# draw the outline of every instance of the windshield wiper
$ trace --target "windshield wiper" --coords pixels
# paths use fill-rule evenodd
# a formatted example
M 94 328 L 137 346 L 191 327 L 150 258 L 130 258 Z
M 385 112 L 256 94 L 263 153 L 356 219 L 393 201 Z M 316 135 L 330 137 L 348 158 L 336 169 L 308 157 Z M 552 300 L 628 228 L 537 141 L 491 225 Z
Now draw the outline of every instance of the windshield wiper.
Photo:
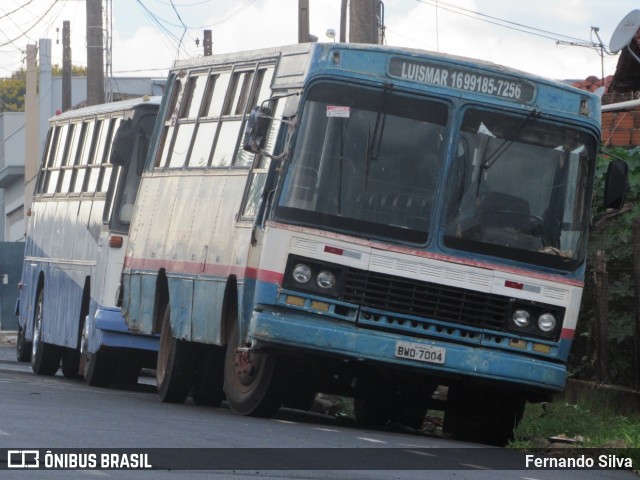
M 373 135 L 368 132 L 365 171 L 365 191 L 367 188 L 368 173 L 371 160 L 375 160 L 379 157 L 387 116 L 387 108 L 391 90 L 393 89 L 393 84 L 385 82 L 384 87 L 381 107 L 377 111 L 376 121 L 374 126 Z
M 539 112 L 535 110 L 532 110 L 519 125 L 517 125 L 490 156 L 482 162 L 481 168 L 487 170 L 493 166 L 496 162 L 510 147 L 514 142 L 516 137 L 523 129 L 529 121 L 539 116 Z
M 538 117 L 540 112 L 533 110 L 523 119 L 523 121 L 515 127 L 496 149 L 487 158 L 489 136 L 486 137 L 487 145 L 481 160 L 480 169 L 478 173 L 478 178 L 476 192 L 476 198 L 478 197 L 483 176 L 485 171 L 488 171 L 503 155 L 510 147 L 514 142 L 516 138 L 522 131 L 529 121 Z

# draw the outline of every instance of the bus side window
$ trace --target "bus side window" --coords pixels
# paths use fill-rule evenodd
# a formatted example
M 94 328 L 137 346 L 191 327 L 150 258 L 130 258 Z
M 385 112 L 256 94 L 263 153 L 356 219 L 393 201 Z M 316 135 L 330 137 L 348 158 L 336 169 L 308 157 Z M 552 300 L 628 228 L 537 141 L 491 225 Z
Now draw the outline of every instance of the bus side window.
M 274 70 L 273 66 L 268 68 L 259 68 L 255 77 L 255 83 L 252 90 L 252 94 L 247 104 L 245 115 L 245 118 L 242 125 L 244 126 L 251 110 L 257 105 L 259 100 L 263 99 L 267 99 L 270 97 L 271 85 Z M 239 147 L 234 163 L 237 167 L 250 167 L 256 155 Z
M 110 163 L 111 153 L 111 149 L 113 144 L 112 139 L 115 131 L 119 128 L 122 118 L 111 119 L 109 123 L 109 128 L 107 133 L 105 153 L 101 159 L 100 179 L 98 189 L 99 192 L 107 192 L 110 186 L 110 181 L 111 177 L 114 173 L 114 166 Z M 119 171 L 119 167 L 115 167 L 118 171 Z
M 79 175 L 80 170 L 78 166 L 81 160 L 87 129 L 88 122 L 81 122 L 76 127 L 76 133 L 74 139 L 74 145 L 72 149 L 73 155 L 70 159 L 70 165 L 72 168 L 71 179 L 69 189 L 69 193 L 76 193 L 81 191 L 84 176 Z
M 271 159 L 265 155 L 257 155 L 253 169 L 248 179 L 241 211 L 240 218 L 248 220 L 255 218 L 258 212 L 259 205 L 265 186 L 267 176 L 271 162 Z M 275 107 L 274 119 L 271 123 L 270 129 L 265 142 L 265 152 L 272 154 L 278 154 L 274 150 L 276 144 L 276 140 L 280 133 L 282 123 L 280 120 L 284 112 L 285 100 L 281 100 L 271 107 Z
M 156 158 L 154 164 L 156 168 L 164 168 L 166 164 L 172 149 L 174 132 L 178 114 L 177 110 L 178 106 L 178 101 L 181 97 L 184 84 L 180 78 L 174 77 L 173 86 L 165 119 L 160 141 L 160 147 L 158 151 L 161 155 Z
M 65 123 L 64 125 L 56 127 L 57 133 L 57 142 L 53 144 L 50 153 L 48 169 L 48 176 L 45 193 L 50 194 L 56 193 L 60 174 L 60 168 L 64 153 L 69 125 Z
M 55 150 L 55 145 L 57 141 L 58 132 L 58 128 L 49 128 L 46 141 L 45 152 L 42 159 L 42 163 L 37 191 L 41 194 L 46 192 L 47 183 L 49 179 L 49 170 L 47 169 L 51 162 L 51 152 Z
M 71 190 L 71 185 L 73 178 L 74 168 L 81 131 L 81 123 L 72 123 L 69 127 L 69 139 L 67 151 L 65 158 L 61 167 L 61 173 L 62 177 L 60 186 L 59 193 L 69 193 Z
M 96 123 L 93 119 L 85 122 L 83 130 L 85 131 L 80 145 L 79 146 L 79 157 L 76 169 L 76 179 L 73 188 L 74 192 L 78 193 L 86 191 L 85 184 L 88 179 L 88 166 L 94 138 Z
M 223 108 L 217 137 L 214 148 L 210 166 L 217 168 L 222 168 L 231 166 L 236 150 L 237 146 L 244 113 L 249 97 L 250 91 L 254 76 L 254 70 L 247 71 L 237 71 L 232 74 L 228 88 L 226 99 Z

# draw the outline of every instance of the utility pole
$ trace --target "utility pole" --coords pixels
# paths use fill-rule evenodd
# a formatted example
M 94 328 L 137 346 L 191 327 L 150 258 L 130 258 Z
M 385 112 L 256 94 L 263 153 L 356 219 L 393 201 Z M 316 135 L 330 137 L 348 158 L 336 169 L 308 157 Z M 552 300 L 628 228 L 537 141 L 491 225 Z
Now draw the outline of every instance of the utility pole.
M 204 30 L 203 45 L 204 51 L 204 55 L 207 56 L 211 56 L 212 54 L 212 31 L 210 30 Z
M 71 97 L 71 88 L 72 66 L 70 39 L 70 21 L 63 21 L 63 33 L 62 37 L 63 45 L 63 56 L 62 87 L 62 112 L 66 111 L 70 109 L 72 100 Z
M 27 63 L 26 70 L 25 118 L 25 167 L 24 180 L 25 186 L 24 193 L 25 197 L 24 201 L 25 219 L 27 216 L 28 212 L 31 207 L 34 188 L 33 187 L 37 177 L 38 172 L 39 146 L 39 108 L 37 88 L 38 77 L 37 58 L 37 45 L 28 43 L 26 53 L 26 59 Z
M 345 44 L 347 36 L 346 27 L 347 20 L 348 0 L 341 0 L 340 24 L 339 41 Z
M 309 0 L 298 0 L 298 43 L 307 43 L 310 41 L 309 20 Z
M 349 31 L 350 42 L 355 43 L 379 44 L 378 31 L 377 8 L 380 0 L 350 0 Z
M 104 103 L 104 69 L 103 46 L 102 4 L 102 0 L 86 0 L 87 34 L 87 105 L 93 105 Z

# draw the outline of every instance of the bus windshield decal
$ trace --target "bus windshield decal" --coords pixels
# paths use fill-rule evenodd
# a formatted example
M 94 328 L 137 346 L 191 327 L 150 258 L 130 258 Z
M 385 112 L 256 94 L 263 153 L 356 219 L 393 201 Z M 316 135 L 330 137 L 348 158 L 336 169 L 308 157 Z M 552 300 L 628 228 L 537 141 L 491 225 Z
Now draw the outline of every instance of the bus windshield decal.
M 326 108 L 326 115 L 329 119 L 330 117 L 337 118 L 350 118 L 350 107 L 346 106 L 340 106 L 328 105 Z
M 418 61 L 401 58 L 391 58 L 387 72 L 390 76 L 422 84 L 440 86 L 493 96 L 507 100 L 528 103 L 534 99 L 535 89 L 533 85 L 527 82 L 503 76 L 454 65 L 445 65 L 435 62 Z

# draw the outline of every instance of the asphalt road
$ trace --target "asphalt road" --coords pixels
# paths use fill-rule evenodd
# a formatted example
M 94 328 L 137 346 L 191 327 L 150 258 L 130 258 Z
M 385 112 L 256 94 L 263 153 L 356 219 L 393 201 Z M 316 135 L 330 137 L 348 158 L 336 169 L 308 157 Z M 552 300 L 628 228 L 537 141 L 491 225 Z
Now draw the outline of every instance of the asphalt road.
M 359 428 L 348 419 L 283 409 L 273 419 L 239 417 L 223 406 L 219 408 L 200 407 L 188 402 L 184 406 L 159 402 L 152 377 L 146 377 L 134 388 L 92 388 L 77 380 L 66 379 L 59 374 L 54 377 L 33 376 L 29 365 L 16 362 L 12 342 L 0 341 L 0 479 L 46 478 L 75 479 L 93 478 L 174 479 L 226 478 L 237 479 L 264 477 L 275 479 L 477 479 L 481 480 L 638 479 L 633 473 L 621 470 L 547 470 L 526 466 L 524 455 L 518 452 L 459 442 L 396 427 L 376 430 Z M 132 465 L 132 458 L 145 459 L 155 470 L 80 469 L 34 470 L 6 469 L 10 459 L 7 449 L 38 451 L 41 466 L 45 463 L 46 451 L 63 466 L 74 466 L 73 462 L 96 460 L 98 466 L 102 455 L 125 453 L 139 455 L 126 457 Z

